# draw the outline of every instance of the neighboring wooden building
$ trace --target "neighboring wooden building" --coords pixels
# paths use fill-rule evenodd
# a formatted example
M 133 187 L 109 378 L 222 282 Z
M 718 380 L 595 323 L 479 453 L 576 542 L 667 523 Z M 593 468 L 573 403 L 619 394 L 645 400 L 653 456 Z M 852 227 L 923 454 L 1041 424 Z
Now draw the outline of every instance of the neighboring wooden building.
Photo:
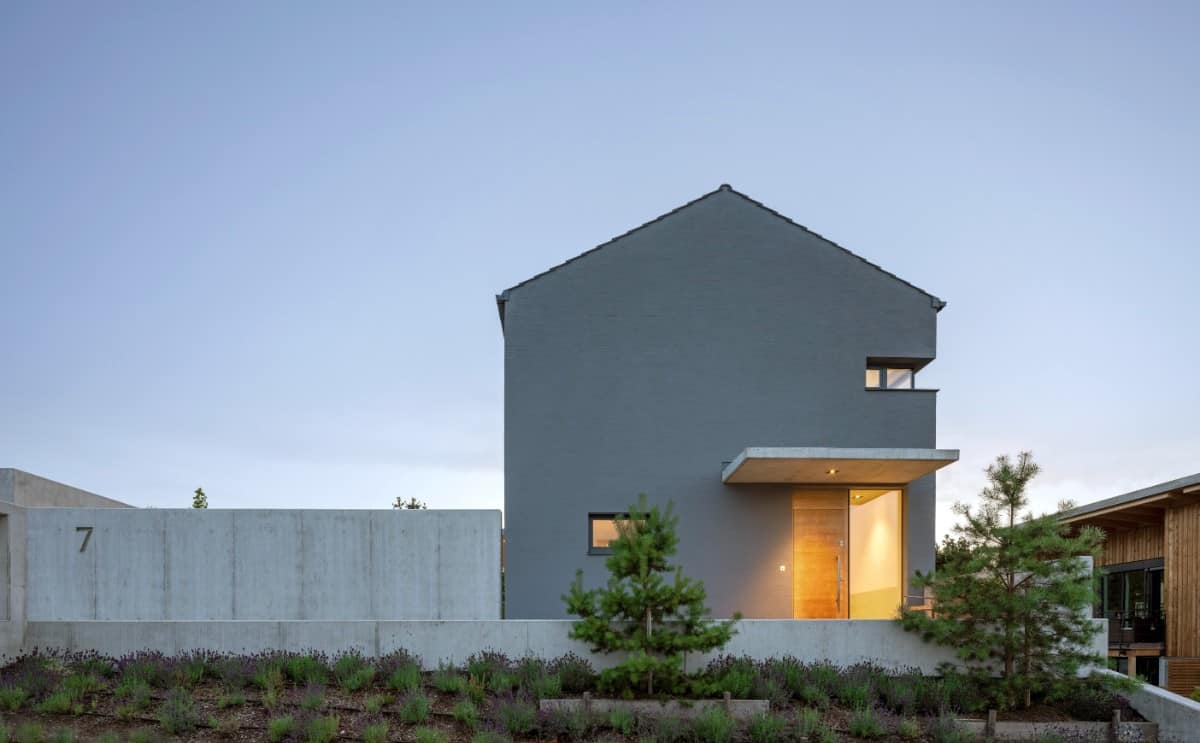
M 1071 509 L 1059 516 L 1065 524 L 1099 526 L 1106 534 L 1106 541 L 1097 566 L 1102 575 L 1100 596 L 1095 615 L 1109 619 L 1109 655 L 1116 667 L 1132 676 L 1141 676 L 1176 693 L 1187 695 L 1200 686 L 1200 473 Z

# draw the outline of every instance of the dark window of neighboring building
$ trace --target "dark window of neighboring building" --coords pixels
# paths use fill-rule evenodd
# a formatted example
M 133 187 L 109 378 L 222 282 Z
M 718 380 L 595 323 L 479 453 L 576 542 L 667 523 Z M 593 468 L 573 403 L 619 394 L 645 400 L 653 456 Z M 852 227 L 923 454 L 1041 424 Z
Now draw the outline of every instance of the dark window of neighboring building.
M 617 521 L 629 518 L 626 514 L 604 513 L 593 513 L 588 515 L 588 554 L 611 554 L 610 544 L 618 537 Z
M 865 377 L 865 387 L 869 389 L 913 389 L 915 384 L 915 370 L 910 367 L 886 366 L 867 366 Z

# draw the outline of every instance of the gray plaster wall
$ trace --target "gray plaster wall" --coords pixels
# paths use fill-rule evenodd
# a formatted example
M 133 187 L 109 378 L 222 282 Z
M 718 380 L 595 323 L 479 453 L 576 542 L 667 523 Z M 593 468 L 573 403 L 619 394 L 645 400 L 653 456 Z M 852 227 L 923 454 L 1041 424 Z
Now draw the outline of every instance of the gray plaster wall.
M 0 501 L 24 507 L 94 507 L 132 508 L 128 504 L 26 472 L 12 468 L 0 468 Z
M 54 508 L 26 510 L 26 612 L 28 621 L 125 620 L 337 620 L 414 619 L 498 619 L 500 615 L 500 511 L 442 510 L 171 510 Z
M 508 618 L 550 618 L 566 616 L 560 595 L 580 567 L 591 586 L 605 580 L 604 557 L 587 555 L 587 513 L 623 511 L 644 492 L 656 503 L 675 501 L 681 538 L 679 560 L 688 574 L 704 580 L 716 616 L 791 617 L 791 488 L 722 485 L 721 466 L 748 446 L 935 447 L 935 391 L 865 391 L 864 372 L 867 357 L 934 358 L 936 349 L 936 301 L 921 292 L 733 192 L 721 190 L 509 292 L 504 303 L 506 588 Z M 933 568 L 935 480 L 932 474 L 908 485 L 906 515 L 908 572 Z

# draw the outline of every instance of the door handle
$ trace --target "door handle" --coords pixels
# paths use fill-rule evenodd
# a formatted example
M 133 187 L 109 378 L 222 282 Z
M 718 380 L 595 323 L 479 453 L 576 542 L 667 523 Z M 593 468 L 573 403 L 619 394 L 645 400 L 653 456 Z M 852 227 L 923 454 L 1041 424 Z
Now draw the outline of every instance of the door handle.
M 837 577 L 836 609 L 840 619 L 841 607 L 841 593 L 843 581 L 842 564 L 842 557 L 840 552 L 836 555 Z

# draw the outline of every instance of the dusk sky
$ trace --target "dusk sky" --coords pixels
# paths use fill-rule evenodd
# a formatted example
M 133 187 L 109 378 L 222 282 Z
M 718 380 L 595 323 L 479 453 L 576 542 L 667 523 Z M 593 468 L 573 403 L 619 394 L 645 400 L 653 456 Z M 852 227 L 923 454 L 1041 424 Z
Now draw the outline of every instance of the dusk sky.
M 918 386 L 940 388 L 938 446 L 962 449 L 962 461 L 939 473 L 939 533 L 950 525 L 949 503 L 974 497 L 994 456 L 1031 448 L 1044 470 L 1032 491 L 1041 510 L 1066 497 L 1085 502 L 1200 471 L 1200 3 L 1073 3 L 661 4 L 141 3 L 7 2 L 0 5 L 0 466 L 16 467 L 140 506 L 188 507 L 193 489 L 203 485 L 212 507 L 386 508 L 394 498 L 415 496 L 438 508 L 503 506 L 502 338 L 494 298 L 499 291 L 725 183 L 948 301 L 939 318 L 939 358 L 918 376 Z

